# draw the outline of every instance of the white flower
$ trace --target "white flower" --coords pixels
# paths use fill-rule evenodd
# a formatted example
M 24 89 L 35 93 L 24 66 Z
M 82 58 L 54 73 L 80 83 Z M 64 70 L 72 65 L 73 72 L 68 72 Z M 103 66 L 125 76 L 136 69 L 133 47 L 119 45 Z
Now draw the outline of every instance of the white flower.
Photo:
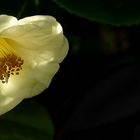
M 14 17 L 6 15 L 0 15 L 0 115 L 10 110 L 14 107 L 24 99 L 34 96 L 40 93 L 48 87 L 54 75 L 59 69 L 59 63 L 63 60 L 67 53 L 68 49 L 68 44 L 67 40 L 63 34 L 62 28 L 60 24 L 56 20 L 56 19 L 50 16 L 34 16 L 28 17 L 18 20 Z

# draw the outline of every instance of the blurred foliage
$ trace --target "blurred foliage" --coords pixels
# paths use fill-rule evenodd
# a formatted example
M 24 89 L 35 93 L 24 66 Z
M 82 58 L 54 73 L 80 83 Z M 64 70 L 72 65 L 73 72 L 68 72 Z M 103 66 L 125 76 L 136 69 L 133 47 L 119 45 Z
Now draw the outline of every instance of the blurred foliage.
M 126 25 L 139 24 L 140 22 L 140 15 L 139 17 L 140 11 L 139 6 L 140 2 L 136 0 L 131 1 L 125 0 L 86 0 L 53 0 L 57 3 L 62 7 L 75 14 L 82 17 L 92 20 L 96 21 L 96 22 L 108 24 L 120 26 L 118 25 Z
M 42 140 L 44 139 L 51 140 L 53 139 L 54 129 L 50 117 L 45 108 L 40 105 L 37 103 L 32 101 L 30 102 L 26 102 L 24 101 L 19 105 L 9 112 L 1 116 L 0 117 L 0 140 L 36 140 L 40 139 Z

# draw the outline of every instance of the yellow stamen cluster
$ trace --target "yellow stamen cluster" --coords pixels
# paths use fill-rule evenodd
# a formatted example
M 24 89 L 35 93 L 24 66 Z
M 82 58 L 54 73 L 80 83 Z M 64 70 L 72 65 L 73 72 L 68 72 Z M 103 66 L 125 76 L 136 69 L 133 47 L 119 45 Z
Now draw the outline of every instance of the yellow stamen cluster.
M 0 79 L 2 82 L 3 83 L 7 83 L 9 78 L 10 78 L 11 75 L 19 75 L 19 72 L 22 68 L 22 66 L 24 62 L 21 58 L 22 57 L 19 57 L 15 54 L 13 49 L 11 47 L 4 39 L 0 39 Z
M 11 75 L 15 75 L 13 74 L 19 75 L 19 72 L 22 68 L 23 60 L 19 57 L 18 57 L 13 54 L 9 54 L 9 55 L 6 56 L 8 57 L 0 58 L 0 79 L 2 82 L 3 83 L 7 82 L 5 83 L 7 83 L 10 76 Z

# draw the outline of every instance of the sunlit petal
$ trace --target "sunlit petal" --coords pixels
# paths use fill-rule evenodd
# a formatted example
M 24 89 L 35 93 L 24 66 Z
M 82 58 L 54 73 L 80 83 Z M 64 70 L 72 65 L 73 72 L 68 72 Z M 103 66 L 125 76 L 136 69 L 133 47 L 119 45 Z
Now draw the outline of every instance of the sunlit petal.
M 37 95 L 47 88 L 50 84 L 54 75 L 58 71 L 59 67 L 59 63 L 64 59 L 68 51 L 68 42 L 63 34 L 63 30 L 61 26 L 54 17 L 50 16 L 37 16 L 27 17 L 17 21 L 16 18 L 4 15 L 0 16 L 0 22 L 3 17 L 5 21 L 0 27 L 0 82 L 1 80 L 0 87 L 0 114 L 3 114 L 11 109 L 25 98 L 33 97 L 33 96 Z M 7 23 L 9 18 L 9 24 Z

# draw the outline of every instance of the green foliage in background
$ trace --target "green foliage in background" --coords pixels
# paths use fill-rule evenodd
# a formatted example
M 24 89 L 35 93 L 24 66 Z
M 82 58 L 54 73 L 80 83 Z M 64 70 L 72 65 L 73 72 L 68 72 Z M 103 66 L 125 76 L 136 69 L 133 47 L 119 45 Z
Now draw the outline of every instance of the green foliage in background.
M 140 2 L 137 0 L 130 1 L 126 0 L 53 0 L 57 3 L 62 7 L 71 12 L 72 13 L 85 18 L 96 21 L 96 22 L 108 24 L 120 26 L 118 25 L 126 25 L 139 24 L 140 22 L 140 7 L 139 9 Z
M 1 116 L 0 117 L 0 140 L 40 140 L 52 140 L 53 138 L 54 130 L 52 122 L 49 115 L 44 107 L 43 107 L 37 103 L 32 101 L 30 102 L 23 102 L 19 105 L 9 112 Z

